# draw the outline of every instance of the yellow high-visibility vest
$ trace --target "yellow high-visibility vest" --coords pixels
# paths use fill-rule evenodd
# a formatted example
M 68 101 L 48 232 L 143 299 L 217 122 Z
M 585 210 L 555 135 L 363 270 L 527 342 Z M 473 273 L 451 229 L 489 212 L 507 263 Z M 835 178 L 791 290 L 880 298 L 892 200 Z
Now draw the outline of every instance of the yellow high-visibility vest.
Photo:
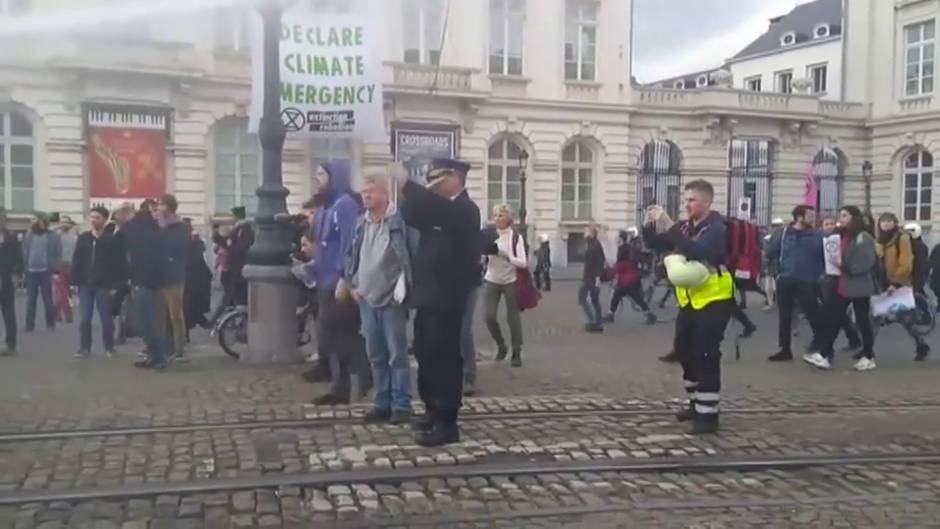
M 716 271 L 711 272 L 705 281 L 701 284 L 697 286 L 688 288 L 676 287 L 676 296 L 680 307 L 685 307 L 691 304 L 692 308 L 696 310 L 702 309 L 713 302 L 732 299 L 734 295 L 734 287 L 733 276 L 728 270 L 722 270 L 720 274 Z

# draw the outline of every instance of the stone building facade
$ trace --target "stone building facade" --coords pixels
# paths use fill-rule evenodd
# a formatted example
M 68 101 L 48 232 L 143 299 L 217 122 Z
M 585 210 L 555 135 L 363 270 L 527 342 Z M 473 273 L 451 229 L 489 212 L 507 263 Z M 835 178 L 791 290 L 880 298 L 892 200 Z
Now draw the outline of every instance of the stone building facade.
M 521 194 L 519 152 L 526 151 L 528 226 L 550 236 L 558 266 L 578 260 L 583 226 L 598 223 L 609 245 L 618 230 L 635 224 L 647 204 L 660 203 L 677 210 L 681 185 L 693 178 L 706 178 L 716 186 L 718 208 L 733 213 L 742 199 L 750 201 L 755 221 L 784 217 L 803 197 L 804 180 L 809 170 L 819 180 L 821 208 L 867 201 L 863 162 L 872 162 L 870 202 L 875 212 L 892 210 L 930 226 L 937 212 L 932 194 L 932 157 L 918 156 L 918 165 L 905 168 L 913 153 L 936 152 L 938 121 L 932 87 L 933 31 L 940 9 L 934 0 L 847 0 L 845 8 L 845 103 L 810 95 L 742 91 L 729 79 L 695 90 L 636 87 L 630 82 L 631 3 L 627 0 L 538 0 L 458 0 L 360 0 L 353 2 L 306 0 L 309 8 L 335 10 L 380 9 L 387 33 L 384 92 L 387 133 L 403 130 L 449 135 L 459 156 L 473 164 L 469 191 L 484 211 L 503 201 L 518 206 Z M 260 177 L 260 148 L 246 128 L 250 94 L 248 8 L 210 1 L 195 7 L 172 1 L 173 10 L 146 12 L 147 6 L 117 25 L 121 7 L 160 3 L 96 0 L 77 6 L 57 0 L 32 0 L 26 10 L 0 15 L 0 112 L 0 196 L 11 217 L 24 220 L 35 209 L 81 217 L 90 204 L 88 131 L 89 111 L 108 110 L 118 121 L 158 113 L 168 120 L 165 149 L 166 189 L 179 197 L 182 213 L 201 226 L 226 220 L 231 205 L 251 205 Z M 293 211 L 314 191 L 313 173 L 321 160 L 350 158 L 357 175 L 383 170 L 394 157 L 390 141 L 375 144 L 343 139 L 289 140 L 284 153 L 284 178 Z M 916 49 L 918 78 L 907 95 L 907 49 Z M 918 40 L 906 42 L 905 30 L 918 23 Z M 75 31 L 75 20 L 96 20 Z M 890 76 L 875 67 L 895 64 Z

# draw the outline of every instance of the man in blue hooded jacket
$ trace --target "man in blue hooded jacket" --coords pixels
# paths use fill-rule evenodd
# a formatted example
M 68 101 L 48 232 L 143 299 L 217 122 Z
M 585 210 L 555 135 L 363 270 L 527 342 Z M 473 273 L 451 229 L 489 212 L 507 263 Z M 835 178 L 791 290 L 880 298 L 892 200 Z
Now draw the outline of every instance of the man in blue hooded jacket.
M 318 173 L 326 196 L 326 205 L 317 212 L 312 223 L 310 236 L 316 245 L 314 271 L 317 287 L 317 299 L 319 311 L 317 332 L 322 374 L 327 365 L 331 381 L 330 391 L 314 400 L 314 404 L 323 405 L 347 404 L 350 400 L 351 363 L 365 356 L 363 339 L 359 333 L 359 313 L 357 304 L 349 296 L 344 286 L 345 260 L 352 243 L 356 221 L 362 213 L 361 204 L 350 188 L 350 163 L 344 159 L 322 164 Z

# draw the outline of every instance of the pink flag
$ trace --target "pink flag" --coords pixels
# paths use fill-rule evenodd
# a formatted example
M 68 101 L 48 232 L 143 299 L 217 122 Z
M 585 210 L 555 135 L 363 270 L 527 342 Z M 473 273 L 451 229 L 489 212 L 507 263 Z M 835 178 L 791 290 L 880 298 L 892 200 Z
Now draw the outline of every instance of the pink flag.
M 803 204 L 815 208 L 819 205 L 817 203 L 818 195 L 818 188 L 815 180 L 814 169 L 814 164 L 810 161 L 807 166 L 804 183 L 804 197 Z

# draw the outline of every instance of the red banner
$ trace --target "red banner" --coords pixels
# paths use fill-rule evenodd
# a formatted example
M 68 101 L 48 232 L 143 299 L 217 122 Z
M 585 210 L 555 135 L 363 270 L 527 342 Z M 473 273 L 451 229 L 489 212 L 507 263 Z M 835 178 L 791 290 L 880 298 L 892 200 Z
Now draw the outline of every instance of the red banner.
M 166 139 L 164 131 L 132 128 L 98 127 L 90 127 L 88 133 L 89 151 L 91 155 L 90 166 L 90 196 L 96 198 L 140 198 L 157 197 L 165 193 L 166 185 L 165 159 L 166 153 Z

